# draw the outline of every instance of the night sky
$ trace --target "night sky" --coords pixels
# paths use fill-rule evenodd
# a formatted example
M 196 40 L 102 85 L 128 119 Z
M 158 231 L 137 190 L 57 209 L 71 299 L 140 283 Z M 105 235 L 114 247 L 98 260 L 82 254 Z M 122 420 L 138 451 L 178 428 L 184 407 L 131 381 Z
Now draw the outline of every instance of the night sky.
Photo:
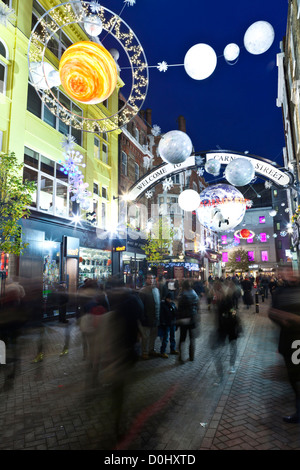
M 149 67 L 149 87 L 143 109 L 152 108 L 152 125 L 157 124 L 163 133 L 178 129 L 177 118 L 182 114 L 186 120 L 186 130 L 191 139 L 196 152 L 219 149 L 251 153 L 282 165 L 282 148 L 285 146 L 281 110 L 276 106 L 277 90 L 277 75 L 276 56 L 280 51 L 280 43 L 285 35 L 287 18 L 288 0 L 217 0 L 209 2 L 202 0 L 137 0 L 134 6 L 126 6 L 122 0 L 101 0 L 101 4 L 116 13 L 122 12 L 121 17 L 131 27 L 143 46 Z M 217 67 L 212 75 L 204 80 L 195 80 L 188 76 L 183 65 L 169 67 L 166 72 L 159 72 L 155 66 L 160 62 L 165 61 L 170 65 L 183 63 L 186 52 L 196 43 L 205 43 L 214 48 L 218 58 Z M 265 53 L 258 55 L 251 54 L 245 49 L 243 40 L 245 32 L 250 25 L 259 20 L 268 21 L 275 29 L 275 39 L 270 49 Z M 239 59 L 235 65 L 228 65 L 223 56 L 223 50 L 228 43 L 236 43 L 240 48 Z M 110 45 L 107 37 L 102 44 L 106 47 Z

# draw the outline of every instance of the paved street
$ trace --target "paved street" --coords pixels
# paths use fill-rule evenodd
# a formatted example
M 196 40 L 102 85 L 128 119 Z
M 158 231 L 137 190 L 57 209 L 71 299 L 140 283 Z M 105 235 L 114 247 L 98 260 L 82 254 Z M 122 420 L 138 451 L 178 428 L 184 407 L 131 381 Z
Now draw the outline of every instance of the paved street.
M 4 378 L 12 364 L 0 367 L 1 400 L 0 405 L 0 450 L 88 450 L 92 449 L 161 450 L 300 450 L 300 426 L 282 422 L 282 416 L 294 412 L 294 396 L 288 382 L 282 358 L 277 352 L 278 329 L 267 317 L 269 299 L 259 305 L 259 313 L 255 313 L 255 305 L 248 311 L 242 304 L 239 309 L 243 324 L 243 334 L 238 343 L 238 354 L 235 374 L 229 373 L 229 348 L 214 353 L 209 346 L 209 336 L 212 330 L 212 314 L 207 310 L 205 300 L 202 301 L 201 334 L 197 340 L 196 359 L 179 365 L 176 355 L 167 359 L 155 358 L 138 362 L 135 367 L 133 380 L 128 384 L 122 421 L 123 438 L 116 440 L 112 409 L 116 409 L 109 383 L 103 383 L 100 372 L 98 385 L 91 389 L 87 384 L 88 372 L 86 363 L 82 357 L 81 335 L 74 319 L 70 319 L 69 326 L 71 335 L 69 354 L 60 357 L 67 326 L 54 322 L 46 322 L 44 332 L 44 361 L 37 363 L 31 363 L 37 351 L 38 330 L 29 329 L 20 337 L 18 343 L 20 351 L 16 378 L 9 388 L 4 383 Z M 222 358 L 225 372 L 223 381 L 219 385 L 215 365 L 216 354 Z

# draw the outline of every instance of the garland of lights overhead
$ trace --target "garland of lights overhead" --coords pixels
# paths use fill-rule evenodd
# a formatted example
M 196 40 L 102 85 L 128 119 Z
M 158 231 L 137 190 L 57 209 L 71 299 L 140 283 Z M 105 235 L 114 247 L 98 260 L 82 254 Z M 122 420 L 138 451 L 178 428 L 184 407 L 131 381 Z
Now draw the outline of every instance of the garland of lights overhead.
M 142 46 L 131 28 L 116 14 L 98 3 L 79 0 L 75 0 L 62 3 L 50 9 L 40 17 L 31 32 L 28 48 L 28 61 L 30 76 L 34 86 L 41 99 L 52 113 L 64 123 L 82 131 L 91 132 L 110 132 L 126 125 L 140 110 L 145 100 L 148 87 L 148 64 Z M 114 59 L 108 51 L 97 43 L 92 41 L 85 41 L 74 44 L 66 50 L 62 57 L 59 72 L 54 69 L 45 59 L 45 55 L 49 42 L 61 29 L 73 25 L 78 25 L 90 36 L 99 35 L 99 31 L 104 31 L 113 36 L 123 49 L 129 62 L 132 75 L 131 89 L 129 95 L 122 108 L 114 114 L 97 119 L 80 115 L 67 108 L 57 98 L 55 90 L 62 85 L 68 96 L 75 100 L 74 88 L 78 91 L 78 79 L 73 80 L 74 70 L 78 65 L 83 53 L 87 54 L 82 59 L 83 74 L 86 81 L 86 88 L 95 87 L 90 81 L 94 71 L 98 66 L 100 55 L 104 65 L 103 70 L 107 71 L 106 67 L 108 63 L 113 75 Z M 105 100 L 108 95 L 104 95 L 99 101 L 88 100 L 85 96 L 81 102 L 77 97 L 77 101 L 88 104 L 96 104 Z M 100 71 L 101 77 L 109 87 L 109 77 Z M 108 92 L 112 92 L 114 88 L 114 82 Z M 72 88 L 72 80 L 77 86 Z M 91 48 L 94 55 L 91 59 Z M 83 49 L 88 49 L 86 53 Z

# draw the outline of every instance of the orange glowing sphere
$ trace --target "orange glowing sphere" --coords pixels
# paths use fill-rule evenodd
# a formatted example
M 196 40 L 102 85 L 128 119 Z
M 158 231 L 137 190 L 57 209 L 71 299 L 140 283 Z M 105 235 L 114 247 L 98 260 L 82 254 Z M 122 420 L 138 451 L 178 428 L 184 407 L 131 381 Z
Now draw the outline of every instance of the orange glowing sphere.
M 247 229 L 242 229 L 240 232 L 241 237 L 244 238 L 248 238 L 250 235 L 250 231 Z
M 71 45 L 62 55 L 59 65 L 59 71 L 61 83 L 64 89 L 70 97 L 82 103 L 91 104 L 96 104 L 104 101 L 112 94 L 116 86 L 117 80 L 117 68 L 114 60 L 110 53 L 101 45 L 90 41 L 83 41 Z

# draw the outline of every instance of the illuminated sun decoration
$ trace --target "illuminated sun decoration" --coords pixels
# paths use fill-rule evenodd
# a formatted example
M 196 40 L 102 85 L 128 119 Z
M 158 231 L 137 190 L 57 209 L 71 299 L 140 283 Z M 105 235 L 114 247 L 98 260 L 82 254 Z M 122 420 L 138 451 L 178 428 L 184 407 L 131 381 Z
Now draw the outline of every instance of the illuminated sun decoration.
M 250 235 L 250 231 L 247 229 L 242 229 L 240 232 L 241 237 L 247 239 Z
M 90 41 L 83 41 L 74 44 L 67 48 L 61 58 L 59 65 L 59 71 L 61 82 L 63 87 L 70 97 L 82 103 L 89 104 L 96 104 L 105 101 L 113 92 L 116 86 L 117 80 L 117 68 L 114 60 L 110 53 L 101 45 Z

